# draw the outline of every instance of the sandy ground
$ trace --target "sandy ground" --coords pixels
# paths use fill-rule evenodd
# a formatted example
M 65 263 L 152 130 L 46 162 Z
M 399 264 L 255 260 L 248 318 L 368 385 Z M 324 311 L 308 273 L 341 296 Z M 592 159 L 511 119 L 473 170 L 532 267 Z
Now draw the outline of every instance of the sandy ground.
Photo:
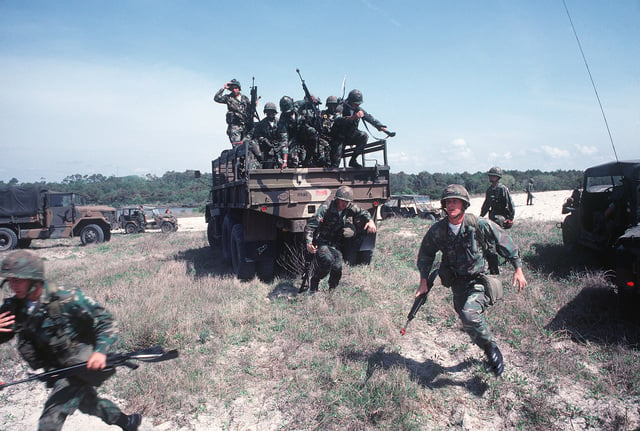
M 0 395 L 0 429 L 9 431 L 36 430 L 38 418 L 47 395 L 46 387 L 39 383 L 20 385 L 6 389 Z M 516 206 L 516 221 L 520 219 L 553 220 L 561 221 L 563 217 L 561 210 L 562 204 L 566 198 L 570 196 L 571 191 L 536 192 L 533 206 L 526 206 L 526 193 L 512 195 Z M 116 431 L 118 427 L 105 425 L 100 419 L 77 412 L 67 419 L 63 430 L 70 431 Z M 204 216 L 178 218 L 179 228 L 178 232 L 193 231 L 206 231 Z M 191 423 L 189 430 L 213 430 L 217 429 L 215 418 L 207 415 L 203 415 Z M 154 418 L 145 417 L 139 431 L 157 430 L 172 431 L 177 429 L 169 422 L 153 425 Z M 470 211 L 479 215 L 484 196 L 472 198 Z M 120 405 L 127 404 L 110 396 L 108 398 Z

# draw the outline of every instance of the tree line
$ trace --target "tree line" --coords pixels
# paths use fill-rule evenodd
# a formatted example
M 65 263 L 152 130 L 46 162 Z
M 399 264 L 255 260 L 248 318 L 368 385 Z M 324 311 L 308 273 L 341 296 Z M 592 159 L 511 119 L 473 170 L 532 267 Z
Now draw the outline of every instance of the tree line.
M 178 172 L 170 171 L 159 177 L 149 174 L 144 176 L 107 177 L 101 174 L 84 175 L 78 174 L 68 176 L 58 183 L 54 182 L 21 183 L 17 178 L 13 178 L 7 183 L 0 181 L 0 185 L 24 185 L 35 184 L 44 186 L 55 191 L 80 193 L 86 196 L 93 203 L 119 207 L 146 204 L 147 205 L 177 207 L 203 207 L 208 197 L 211 181 L 211 174 L 203 173 L 200 179 L 196 179 L 193 171 Z M 390 173 L 390 186 L 392 194 L 418 194 L 439 198 L 443 188 L 450 183 L 463 184 L 471 194 L 483 194 L 489 184 L 486 172 L 467 173 L 435 173 L 423 172 L 416 174 L 399 173 Z M 581 187 L 583 171 L 576 170 L 545 172 L 537 170 L 522 171 L 505 171 L 501 181 L 513 192 L 524 191 L 529 180 L 533 178 L 535 191 L 567 190 Z

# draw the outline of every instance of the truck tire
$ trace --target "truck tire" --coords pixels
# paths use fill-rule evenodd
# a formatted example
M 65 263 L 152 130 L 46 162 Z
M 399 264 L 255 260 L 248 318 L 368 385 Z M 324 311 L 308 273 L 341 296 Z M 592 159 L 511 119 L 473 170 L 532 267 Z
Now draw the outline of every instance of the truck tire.
M 237 278 L 241 280 L 250 280 L 255 276 L 256 266 L 254 262 L 247 262 L 246 259 L 244 239 L 243 230 L 243 226 L 240 224 L 235 224 L 232 229 L 231 234 L 231 259 L 234 272 Z
M 220 244 L 219 240 L 217 240 L 216 235 L 216 227 L 215 225 L 216 221 L 214 218 L 210 218 L 207 225 L 207 236 L 210 248 L 212 249 L 216 249 Z
M 126 234 L 132 234 L 136 233 L 138 229 L 136 225 L 133 223 L 127 223 L 125 226 L 125 230 Z
M 16 233 L 12 230 L 8 228 L 0 228 L 0 251 L 5 251 L 14 249 L 17 247 L 18 241 Z
M 163 222 L 161 226 L 161 229 L 162 233 L 169 233 L 173 231 L 174 231 L 174 227 L 172 223 L 168 222 Z
M 81 243 L 84 245 L 95 243 L 100 243 L 104 241 L 104 233 L 101 227 L 95 224 L 89 224 L 83 228 L 80 234 Z
M 563 243 L 565 247 L 572 247 L 576 245 L 578 232 L 578 220 L 576 215 L 570 213 L 564 220 L 562 224 L 562 233 Z
M 231 246 L 232 238 L 231 233 L 234 226 L 234 223 L 230 216 L 226 216 L 224 219 L 222 229 L 222 238 L 221 242 L 222 248 L 222 258 L 225 263 L 229 263 L 232 259 L 231 254 Z

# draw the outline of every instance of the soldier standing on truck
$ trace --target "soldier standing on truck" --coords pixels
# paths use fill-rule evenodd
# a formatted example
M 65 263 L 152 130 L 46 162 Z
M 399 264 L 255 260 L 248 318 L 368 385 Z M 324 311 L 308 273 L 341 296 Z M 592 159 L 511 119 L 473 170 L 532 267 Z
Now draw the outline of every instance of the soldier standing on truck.
M 311 279 L 309 288 L 311 293 L 317 292 L 320 280 L 329 275 L 328 285 L 331 290 L 336 288 L 342 276 L 343 255 L 340 248 L 345 238 L 352 238 L 355 234 L 355 227 L 353 223 L 355 218 L 364 218 L 367 222 L 363 229 L 370 233 L 376 233 L 376 225 L 368 211 L 362 209 L 353 203 L 353 189 L 348 186 L 341 186 L 336 191 L 335 198 L 322 204 L 314 215 L 308 220 L 304 231 L 307 251 L 311 254 L 316 254 L 317 267 Z
M 223 87 L 213 96 L 215 102 L 227 105 L 228 111 L 226 115 L 226 121 L 228 125 L 227 134 L 232 144 L 236 144 L 242 141 L 248 130 L 248 123 L 254 120 L 249 117 L 250 113 L 250 102 L 249 98 L 241 94 L 241 85 L 235 78 L 223 85 Z M 223 94 L 224 90 L 230 90 L 231 93 Z
M 361 91 L 355 89 L 350 91 L 347 98 L 341 105 L 342 116 L 336 120 L 335 127 L 337 128 L 335 142 L 336 150 L 342 158 L 342 152 L 346 146 L 354 146 L 354 152 L 352 157 L 349 162 L 350 167 L 360 168 L 361 166 L 357 161 L 357 157 L 363 153 L 368 140 L 368 135 L 364 132 L 358 129 L 360 119 L 372 125 L 379 131 L 387 131 L 386 125 L 384 125 L 360 107 L 363 102 L 363 96 Z M 336 161 L 332 159 L 332 162 Z
M 282 169 L 289 167 L 297 168 L 301 166 L 301 162 L 304 157 L 304 149 L 300 144 L 300 135 L 299 131 L 301 126 L 301 121 L 294 102 L 292 98 L 288 96 L 283 96 L 279 102 L 281 113 L 277 127 L 279 148 L 281 148 L 284 156 L 283 159 Z
M 0 275 L 3 280 L 0 286 L 7 282 L 15 295 L 5 300 L 0 308 L 0 343 L 6 342 L 17 336 L 18 352 L 33 370 L 43 368 L 48 371 L 62 367 L 68 367 L 86 361 L 87 372 L 76 376 L 52 378 L 46 382 L 51 389 L 39 420 L 38 430 L 60 430 L 68 416 L 78 410 L 101 418 L 105 423 L 119 426 L 122 430 L 133 431 L 138 429 L 142 419 L 140 414 L 125 415 L 111 400 L 99 398 L 96 388 L 116 372 L 106 369 L 108 349 L 117 341 L 117 326 L 112 317 L 103 307 L 77 289 L 63 289 L 45 280 L 43 260 L 36 254 L 23 249 L 9 254 L 2 263 Z
M 335 136 L 336 128 L 334 128 L 335 122 L 342 114 L 342 107 L 338 102 L 338 98 L 335 96 L 329 96 L 326 100 L 326 110 L 321 111 L 322 127 L 322 134 L 329 143 L 329 162 L 331 167 L 339 167 L 341 156 L 341 148 L 338 148 Z
M 268 169 L 282 166 L 283 158 L 283 153 L 280 147 L 278 138 L 277 127 L 278 122 L 276 105 L 271 102 L 267 102 L 263 110 L 265 117 L 256 124 L 248 136 L 252 143 L 250 145 L 252 152 L 256 152 L 255 146 L 257 145 L 258 154 L 257 158 L 262 161 L 262 168 Z

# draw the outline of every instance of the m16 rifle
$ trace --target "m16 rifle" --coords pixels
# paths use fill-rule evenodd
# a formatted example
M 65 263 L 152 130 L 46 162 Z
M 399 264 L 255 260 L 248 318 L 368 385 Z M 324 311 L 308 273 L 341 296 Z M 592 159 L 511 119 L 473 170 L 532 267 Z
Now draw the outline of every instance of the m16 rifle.
M 434 270 L 429 276 L 427 280 L 427 286 L 428 290 L 415 298 L 413 305 L 407 317 L 407 321 L 404 327 L 400 331 L 401 336 L 406 334 L 406 329 L 410 323 L 415 317 L 420 308 L 425 304 L 428 294 L 433 286 L 436 278 L 438 275 L 438 270 Z
M 299 69 L 295 69 L 301 81 L 303 90 L 305 94 L 305 99 L 310 106 L 313 112 L 312 126 L 319 132 L 317 133 L 322 133 L 322 124 L 320 112 L 318 108 L 317 100 L 310 92 L 305 82 L 300 73 Z
M 106 367 L 103 370 L 95 371 L 87 369 L 87 361 L 70 366 L 36 374 L 24 379 L 6 383 L 0 382 L 0 390 L 7 387 L 35 380 L 48 381 L 78 375 L 89 372 L 96 373 L 113 371 L 117 366 L 125 366 L 131 369 L 136 369 L 140 366 L 130 361 L 135 360 L 152 363 L 175 359 L 180 355 L 177 350 L 166 351 L 160 346 L 156 346 L 150 348 L 124 353 L 111 353 L 107 355 Z
M 247 118 L 247 123 L 246 128 L 248 133 L 253 129 L 254 123 L 254 118 L 259 122 L 260 120 L 257 109 L 257 105 L 259 98 L 257 92 L 257 87 L 255 84 L 255 77 L 252 77 L 252 83 L 250 91 L 250 101 L 249 112 Z

